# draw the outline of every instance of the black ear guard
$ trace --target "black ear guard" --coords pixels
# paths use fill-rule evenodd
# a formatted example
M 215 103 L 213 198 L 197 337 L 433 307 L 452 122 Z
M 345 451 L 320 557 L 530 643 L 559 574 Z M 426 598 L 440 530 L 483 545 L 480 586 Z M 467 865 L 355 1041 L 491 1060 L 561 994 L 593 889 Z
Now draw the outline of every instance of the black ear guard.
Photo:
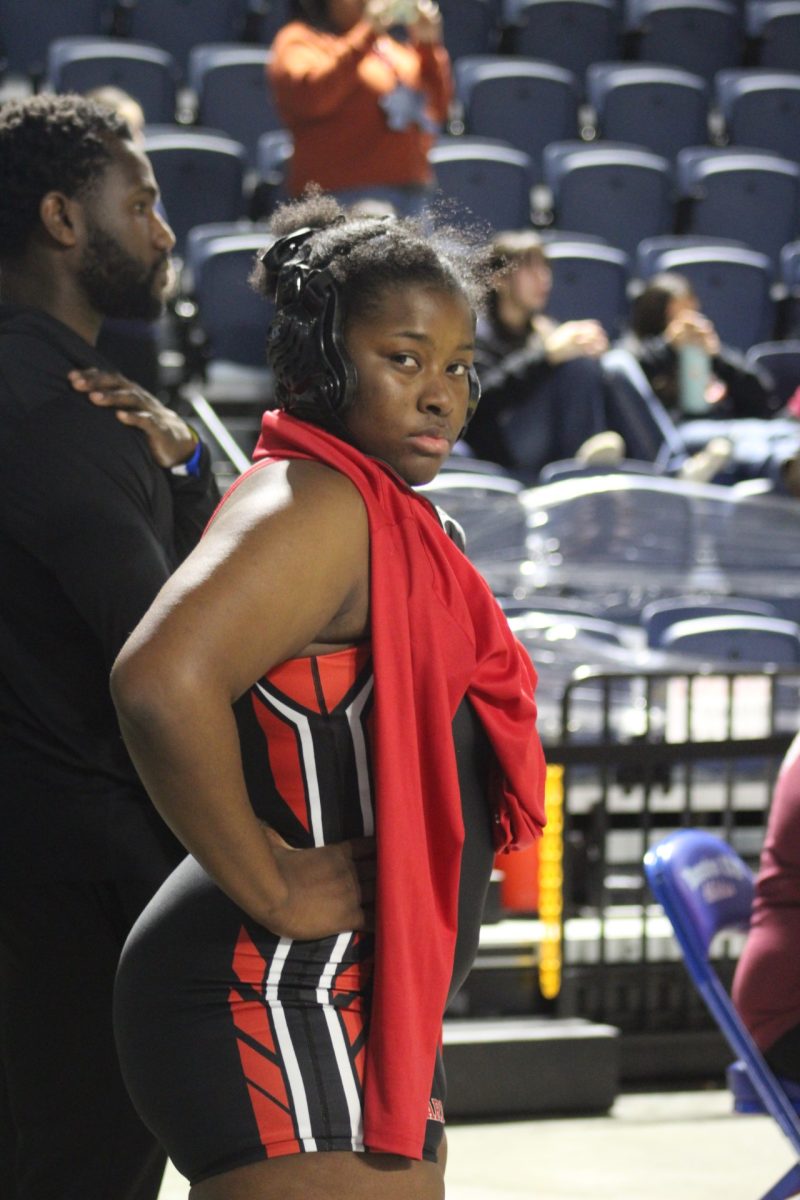
M 259 256 L 267 275 L 267 285 L 275 293 L 275 314 L 268 335 L 268 358 L 275 372 L 277 401 L 283 408 L 297 416 L 320 425 L 341 437 L 349 437 L 339 414 L 354 402 L 357 388 L 357 372 L 345 349 L 338 286 L 329 269 L 309 266 L 307 241 L 317 230 L 304 227 L 278 239 Z M 480 396 L 480 382 L 473 366 L 468 371 L 469 389 L 465 427 L 475 412 Z

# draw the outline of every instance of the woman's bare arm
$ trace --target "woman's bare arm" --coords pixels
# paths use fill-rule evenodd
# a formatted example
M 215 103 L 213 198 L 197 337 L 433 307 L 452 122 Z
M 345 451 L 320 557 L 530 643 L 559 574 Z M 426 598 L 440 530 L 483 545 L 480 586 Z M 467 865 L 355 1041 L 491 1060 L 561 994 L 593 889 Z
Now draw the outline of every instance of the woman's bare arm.
M 166 584 L 120 654 L 112 674 L 112 691 L 127 748 L 154 803 L 174 832 L 236 903 L 261 923 L 282 936 L 311 939 L 370 924 L 363 905 L 369 901 L 372 848 L 366 840 L 310 850 L 291 850 L 256 819 L 246 792 L 232 702 L 275 664 L 302 653 L 316 641 L 349 642 L 364 634 L 367 622 L 369 544 L 366 511 L 351 482 L 318 464 L 299 462 L 264 466 L 247 479 L 225 505 L 201 543 Z

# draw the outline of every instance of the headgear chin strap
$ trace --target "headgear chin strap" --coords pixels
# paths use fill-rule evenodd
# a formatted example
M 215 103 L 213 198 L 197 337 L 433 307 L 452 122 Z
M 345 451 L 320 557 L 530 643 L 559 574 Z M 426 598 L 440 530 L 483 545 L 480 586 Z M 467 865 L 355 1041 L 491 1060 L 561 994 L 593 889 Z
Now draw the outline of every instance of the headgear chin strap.
M 276 378 L 276 399 L 280 407 L 296 416 L 319 425 L 341 438 L 352 441 L 341 414 L 354 403 L 357 390 L 357 371 L 346 350 L 343 335 L 342 307 L 337 283 L 328 267 L 310 267 L 308 241 L 318 230 L 312 227 L 303 227 L 279 238 L 259 256 L 267 275 L 267 285 L 275 293 L 275 314 L 268 335 L 267 355 Z M 480 396 L 480 383 L 475 369 L 470 366 L 468 405 L 464 430 L 475 412 Z

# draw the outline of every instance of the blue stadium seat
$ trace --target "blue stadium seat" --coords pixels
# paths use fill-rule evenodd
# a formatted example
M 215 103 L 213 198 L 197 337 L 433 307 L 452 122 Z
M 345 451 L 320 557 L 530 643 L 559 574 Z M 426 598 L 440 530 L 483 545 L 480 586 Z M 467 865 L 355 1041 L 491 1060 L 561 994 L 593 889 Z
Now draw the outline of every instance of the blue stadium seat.
M 800 241 L 794 241 L 782 247 L 780 259 L 780 278 L 786 292 L 786 315 L 784 336 L 795 337 L 800 337 Z
M 443 19 L 443 34 L 444 42 L 452 60 L 469 55 L 494 53 L 498 47 L 500 33 L 497 0 L 438 0 Z
M 718 245 L 701 245 L 662 252 L 652 263 L 654 272 L 671 271 L 688 277 L 699 299 L 702 310 L 711 318 L 723 343 L 745 350 L 752 344 L 770 339 L 775 323 L 775 306 L 770 293 L 773 272 L 770 259 L 756 251 Z M 747 297 L 747 303 L 742 303 L 742 297 Z
M 689 249 L 694 250 L 700 248 L 712 249 L 720 246 L 737 249 L 750 249 L 745 243 L 735 239 L 717 238 L 686 234 L 682 235 L 666 234 L 641 240 L 637 248 L 634 270 L 635 276 L 640 279 L 646 279 L 662 269 L 659 263 L 662 255 L 668 251 Z
M 800 0 L 751 0 L 746 9 L 746 28 L 748 36 L 754 46 L 755 60 L 760 67 L 778 70 L 795 71 L 800 63 Z
M 248 8 L 247 0 L 135 0 L 129 9 L 128 32 L 131 37 L 158 45 L 172 54 L 182 74 L 186 72 L 191 49 L 198 44 L 206 44 L 241 41 L 244 32 Z
M 72 0 L 68 3 L 56 3 L 52 0 L 0 0 L 0 67 L 15 75 L 31 75 L 39 79 L 44 75 L 48 45 L 53 39 L 74 36 L 100 37 L 109 31 L 112 5 L 109 0 Z
M 191 258 L 192 294 L 198 306 L 199 323 L 209 339 L 208 349 L 211 362 L 223 362 L 266 369 L 266 331 L 271 315 L 271 305 L 247 283 L 258 253 L 264 249 L 269 239 L 263 230 L 253 229 L 248 232 L 230 232 L 194 239 Z
M 250 166 L 255 166 L 258 138 L 266 132 L 282 128 L 282 121 L 275 105 L 265 67 L 270 53 L 259 46 L 217 44 L 194 46 L 189 57 L 188 83 L 197 96 L 197 121 L 202 126 L 222 131 L 245 146 Z
M 701 77 L 676 68 L 647 63 L 616 63 L 594 63 L 587 71 L 587 98 L 595 112 L 597 133 L 600 138 L 640 145 L 672 161 L 683 146 L 701 144 L 708 139 L 708 86 Z
M 578 90 L 576 78 L 572 73 L 548 63 L 525 59 L 482 56 L 459 61 L 455 65 L 456 84 L 463 111 L 466 134 L 503 140 L 531 156 L 534 183 L 542 180 L 542 153 L 547 143 L 578 137 Z
M 553 286 L 548 305 L 548 313 L 560 321 L 589 318 L 598 320 L 612 339 L 619 334 L 627 312 L 626 292 L 629 269 L 629 260 L 625 252 L 608 245 L 554 238 L 545 242 L 546 255 L 553 274 Z
M 776 393 L 782 404 L 786 403 L 789 399 L 800 387 L 800 339 L 790 339 L 788 340 L 758 343 L 750 347 L 746 355 L 747 365 L 755 367 L 763 367 L 773 379 Z
M 113 85 L 128 93 L 141 104 L 147 123 L 170 123 L 176 119 L 176 67 L 171 55 L 155 46 L 109 38 L 68 37 L 51 41 L 47 56 L 47 84 L 52 91 L 85 93 L 101 86 Z
M 617 59 L 619 50 L 618 37 L 618 18 L 615 4 L 610 0 L 514 0 L 506 6 L 506 17 L 512 27 L 512 53 L 549 61 L 574 73 L 582 87 L 587 68 L 594 61 Z
M 673 223 L 670 168 L 666 159 L 638 147 L 617 143 L 588 144 L 564 142 L 551 144 L 544 152 L 545 179 L 552 193 L 555 221 L 563 227 L 600 235 L 632 256 L 642 238 L 671 231 Z
M 666 629 L 685 619 L 706 616 L 739 615 L 746 614 L 775 617 L 779 615 L 777 609 L 767 602 L 724 596 L 683 595 L 663 598 L 648 603 L 641 610 L 640 622 L 646 634 L 648 645 L 659 648 L 663 645 L 662 636 Z
M 800 221 L 800 165 L 766 151 L 741 148 L 713 149 L 691 147 L 680 151 L 677 160 L 677 180 L 681 201 L 683 231 L 738 239 L 768 256 L 777 268 L 781 247 L 795 237 Z
M 429 156 L 441 193 L 464 206 L 474 218 L 484 221 L 496 230 L 526 227 L 530 224 L 530 198 L 532 167 L 530 156 L 501 141 L 461 137 L 440 139 L 430 152 Z
M 800 626 L 792 621 L 749 613 L 684 618 L 665 628 L 661 634 L 661 645 L 665 650 L 707 660 L 764 665 L 770 663 L 789 665 L 800 663 Z
M 151 160 L 169 219 L 177 240 L 176 253 L 183 256 L 186 233 L 192 226 L 214 221 L 234 221 L 243 215 L 243 186 L 246 151 L 241 144 L 223 135 L 210 131 L 180 128 L 169 131 L 146 132 L 145 149 Z
M 675 66 L 701 76 L 710 83 L 717 71 L 740 64 L 743 51 L 743 36 L 736 8 L 723 0 L 640 0 L 633 8 L 632 32 L 635 38 L 635 58 L 641 61 Z
M 798 70 L 792 73 L 764 70 L 731 70 L 719 72 L 715 80 L 716 99 L 724 119 L 728 139 L 731 144 L 761 148 L 793 161 L 800 162 L 800 59 L 798 59 Z

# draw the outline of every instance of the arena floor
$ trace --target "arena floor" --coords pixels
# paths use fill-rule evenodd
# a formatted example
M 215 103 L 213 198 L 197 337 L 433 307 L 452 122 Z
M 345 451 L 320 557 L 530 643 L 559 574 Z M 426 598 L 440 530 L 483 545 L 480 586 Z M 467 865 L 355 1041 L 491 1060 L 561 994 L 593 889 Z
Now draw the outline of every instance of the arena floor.
M 449 1126 L 449 1148 L 447 1200 L 654 1200 L 757 1200 L 793 1161 L 790 1147 L 770 1118 L 733 1115 L 727 1091 L 709 1091 L 621 1095 L 608 1116 Z M 187 1200 L 188 1189 L 185 1181 L 170 1167 L 159 1200 Z

